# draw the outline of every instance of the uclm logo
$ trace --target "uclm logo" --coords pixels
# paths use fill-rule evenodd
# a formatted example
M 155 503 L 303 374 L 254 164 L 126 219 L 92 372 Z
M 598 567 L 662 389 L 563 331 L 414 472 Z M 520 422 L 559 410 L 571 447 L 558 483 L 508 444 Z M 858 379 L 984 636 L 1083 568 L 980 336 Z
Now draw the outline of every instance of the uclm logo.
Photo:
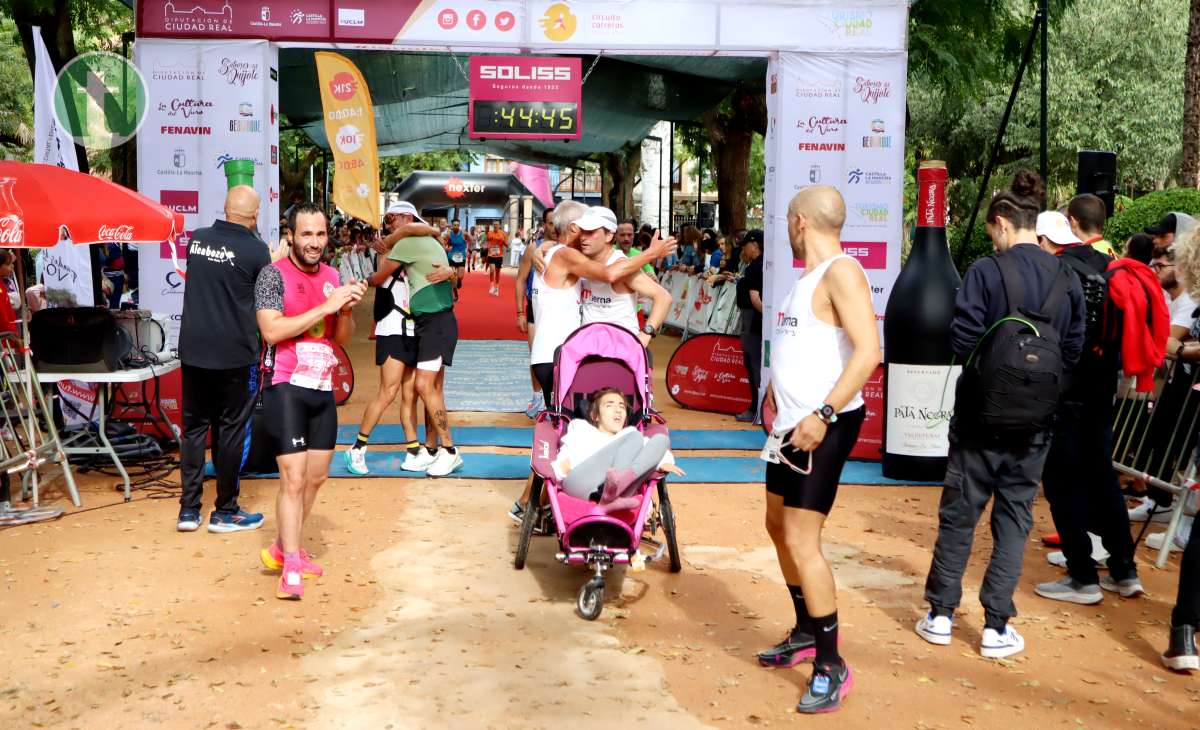
M 500 65 L 485 65 L 480 67 L 480 78 L 488 80 L 510 80 L 529 81 L 533 80 L 556 81 L 568 81 L 572 79 L 571 68 L 566 66 L 535 66 L 523 68 L 518 66 Z
M 330 91 L 337 100 L 342 101 L 346 101 L 352 98 L 357 91 L 358 85 L 356 80 L 352 74 L 348 72 L 343 71 L 334 75 L 329 84 Z

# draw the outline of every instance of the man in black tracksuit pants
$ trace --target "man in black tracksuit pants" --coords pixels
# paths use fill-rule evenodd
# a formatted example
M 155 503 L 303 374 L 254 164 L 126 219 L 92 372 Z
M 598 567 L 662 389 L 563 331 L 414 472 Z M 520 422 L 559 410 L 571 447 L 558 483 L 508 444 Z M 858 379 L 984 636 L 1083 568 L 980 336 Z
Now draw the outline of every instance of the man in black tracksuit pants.
M 951 640 L 952 616 L 961 599 L 961 580 L 969 558 L 975 527 L 990 498 L 995 497 L 991 519 L 994 546 L 980 593 L 986 619 L 979 652 L 987 658 L 1002 658 L 1024 650 L 1024 640 L 1007 622 L 1016 612 L 1012 597 L 1020 575 L 1025 544 L 1032 525 L 1032 506 L 1050 443 L 1048 431 L 1015 440 L 1002 440 L 975 421 L 969 381 L 960 380 L 951 428 L 948 466 L 939 509 L 939 530 L 924 595 L 932 610 L 916 624 L 916 632 L 930 643 L 948 645 Z M 957 296 L 951 329 L 953 349 L 959 362 L 966 362 L 989 327 L 1018 307 L 1039 311 L 1061 274 L 1068 276 L 1069 286 L 1056 311 L 1044 313 L 1058 333 L 1063 366 L 1069 369 L 1078 360 L 1084 337 L 1084 299 L 1078 280 L 1062 271 L 1062 264 L 1035 243 L 1034 223 L 1040 203 L 1041 192 L 1019 195 L 1006 190 L 994 198 L 987 217 L 988 229 L 1002 256 L 1011 261 L 1019 272 L 1024 301 L 1010 305 L 997 261 L 991 257 L 976 262 L 968 271 Z
M 259 199 L 252 187 L 240 186 L 230 189 L 225 202 L 226 220 L 216 220 L 212 227 L 194 231 L 189 244 L 186 286 L 178 350 L 182 365 L 182 401 L 183 435 L 181 447 L 182 494 L 177 530 L 193 531 L 199 528 L 205 458 L 205 443 L 210 431 L 213 456 L 217 474 L 217 498 L 207 526 L 210 532 L 232 532 L 261 527 L 262 514 L 245 512 L 238 505 L 240 470 L 249 451 L 250 421 L 259 385 L 257 371 L 260 352 L 253 289 L 260 270 L 271 263 L 268 247 L 254 231 L 258 217 Z
M 1145 593 L 1136 571 L 1128 512 L 1112 462 L 1112 427 L 1114 402 L 1120 369 L 1118 337 L 1110 337 L 1102 321 L 1093 327 L 1077 365 L 1071 373 L 1056 416 L 1050 451 L 1043 472 L 1043 487 L 1067 562 L 1067 575 L 1062 579 L 1037 585 L 1034 593 L 1045 598 L 1088 605 L 1102 601 L 1102 588 L 1129 598 Z M 1077 273 L 1104 273 L 1110 258 L 1086 245 L 1059 246 L 1049 244 L 1065 264 L 1070 259 Z M 1088 530 L 1098 534 L 1109 555 L 1107 561 L 1108 577 L 1099 578 Z

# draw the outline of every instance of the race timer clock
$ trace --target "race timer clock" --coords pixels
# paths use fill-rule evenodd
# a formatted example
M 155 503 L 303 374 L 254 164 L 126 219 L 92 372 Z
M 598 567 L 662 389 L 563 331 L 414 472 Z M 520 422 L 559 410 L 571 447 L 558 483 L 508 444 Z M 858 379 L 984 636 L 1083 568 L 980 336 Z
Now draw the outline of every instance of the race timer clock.
M 483 136 L 500 134 L 509 135 L 526 135 L 536 137 L 559 135 L 574 137 L 578 128 L 579 106 L 574 102 L 534 102 L 474 101 L 473 106 L 473 120 L 472 133 Z
M 581 138 L 582 65 L 580 58 L 523 56 L 476 56 L 471 58 L 470 87 L 467 131 L 471 139 L 573 140 Z

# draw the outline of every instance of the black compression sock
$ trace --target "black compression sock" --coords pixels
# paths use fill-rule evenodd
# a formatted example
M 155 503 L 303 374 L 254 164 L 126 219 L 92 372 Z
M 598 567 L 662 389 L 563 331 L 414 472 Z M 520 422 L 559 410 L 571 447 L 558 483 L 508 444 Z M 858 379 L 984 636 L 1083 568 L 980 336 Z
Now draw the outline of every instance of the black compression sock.
M 456 447 L 452 446 L 445 446 L 444 449 L 452 455 L 457 453 L 457 451 Z
M 411 441 L 406 444 L 406 450 L 409 454 L 416 455 L 419 453 L 421 444 L 416 441 Z
M 804 599 L 801 587 L 789 584 L 787 587 L 793 603 L 796 617 L 796 622 L 794 632 L 800 632 L 811 635 L 813 632 L 812 620 L 808 613 Z
M 352 448 L 361 449 L 366 447 L 368 443 L 369 439 L 369 434 L 365 434 L 360 432 L 357 437 L 355 444 Z
M 815 663 L 820 664 L 828 664 L 840 667 L 843 663 L 838 650 L 838 616 L 836 611 L 826 617 L 812 617 L 813 633 L 815 639 L 816 653 Z

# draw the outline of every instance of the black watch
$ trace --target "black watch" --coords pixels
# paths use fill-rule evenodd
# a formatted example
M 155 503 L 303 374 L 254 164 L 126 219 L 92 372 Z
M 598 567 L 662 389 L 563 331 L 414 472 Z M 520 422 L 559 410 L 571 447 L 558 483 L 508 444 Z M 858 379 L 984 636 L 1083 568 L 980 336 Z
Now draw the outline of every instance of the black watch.
M 837 419 L 837 412 L 830 404 L 822 404 L 822 406 L 814 412 L 820 419 L 828 425 L 835 423 Z
M 657 331 L 653 326 L 647 323 L 642 327 L 642 332 L 647 335 L 651 337 L 656 337 Z

